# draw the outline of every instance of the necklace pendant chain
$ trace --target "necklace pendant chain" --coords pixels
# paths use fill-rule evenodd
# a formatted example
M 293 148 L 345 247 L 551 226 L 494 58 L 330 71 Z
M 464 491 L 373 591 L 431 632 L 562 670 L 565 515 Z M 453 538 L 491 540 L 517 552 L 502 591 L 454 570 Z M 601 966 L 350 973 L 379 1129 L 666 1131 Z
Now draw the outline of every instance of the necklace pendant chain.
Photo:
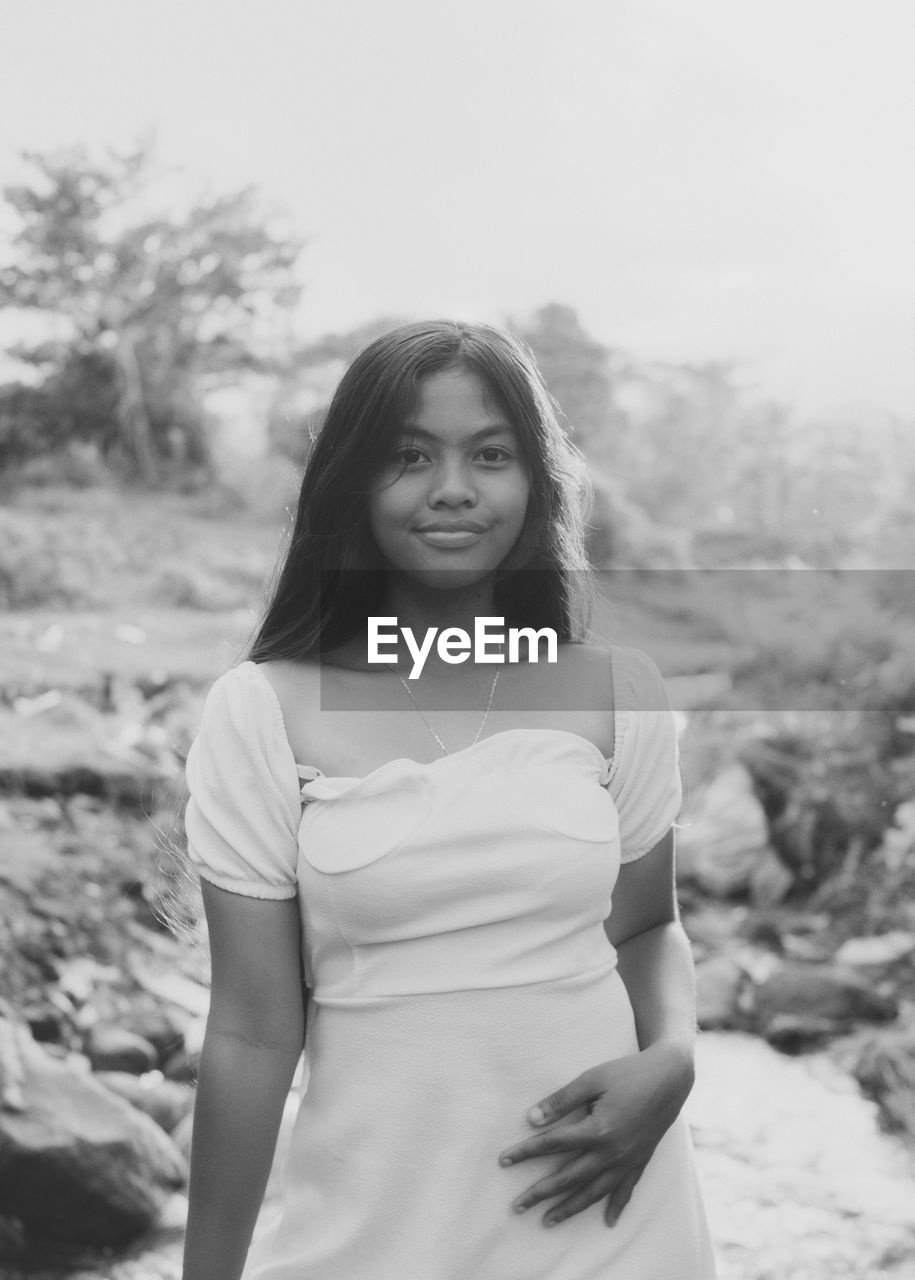
M 416 698 L 408 682 L 393 664 L 386 664 L 389 670 L 398 676 L 414 707 L 441 750 L 445 756 L 452 754 L 428 720 L 422 708 Z M 497 667 L 493 679 L 486 708 L 471 745 L 475 745 L 479 741 L 492 707 L 496 688 L 501 668 Z

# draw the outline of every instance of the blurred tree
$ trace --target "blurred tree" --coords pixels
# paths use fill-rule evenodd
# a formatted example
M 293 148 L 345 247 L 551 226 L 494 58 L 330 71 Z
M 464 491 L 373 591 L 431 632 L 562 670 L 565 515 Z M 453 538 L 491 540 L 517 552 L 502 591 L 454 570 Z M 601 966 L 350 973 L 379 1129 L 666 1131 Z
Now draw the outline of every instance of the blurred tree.
M 572 438 L 596 467 L 607 464 L 613 458 L 614 434 L 618 424 L 612 389 L 610 349 L 586 333 L 575 310 L 567 305 L 551 303 L 537 310 L 530 324 L 510 324 L 531 347 L 551 393 L 558 402 L 572 430 Z
M 305 465 L 335 389 L 346 368 L 358 353 L 373 340 L 405 322 L 402 317 L 382 316 L 345 331 L 325 334 L 300 346 L 277 386 L 268 421 L 268 434 L 273 451 L 293 460 L 297 468 Z
M 623 420 L 620 432 L 619 462 L 630 496 L 662 523 L 692 528 L 708 522 L 719 505 L 741 505 L 737 475 L 741 472 L 747 409 L 736 386 L 733 367 L 725 363 L 681 364 L 628 360 L 617 379 L 617 393 Z
M 0 269 L 0 309 L 16 308 L 42 313 L 57 324 L 58 337 L 15 349 L 17 357 L 38 367 L 44 375 L 43 388 L 59 419 L 57 433 L 63 440 L 92 439 L 112 458 L 147 482 L 160 480 L 167 461 L 207 464 L 208 452 L 199 392 L 202 375 L 275 368 L 289 339 L 289 313 L 300 292 L 293 273 L 302 243 L 270 225 L 250 188 L 197 201 L 177 213 L 156 206 L 156 183 L 151 144 L 145 142 L 127 154 L 111 153 L 102 161 L 81 150 L 45 155 L 25 153 L 36 175 L 31 183 L 6 187 L 2 193 L 17 222 Z

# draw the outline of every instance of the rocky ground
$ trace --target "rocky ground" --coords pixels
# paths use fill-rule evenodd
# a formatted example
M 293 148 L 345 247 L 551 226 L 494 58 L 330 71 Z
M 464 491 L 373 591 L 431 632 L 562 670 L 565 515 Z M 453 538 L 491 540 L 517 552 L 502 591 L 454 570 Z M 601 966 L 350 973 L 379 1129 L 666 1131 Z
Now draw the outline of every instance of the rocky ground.
M 911 1192 L 915 1163 L 912 1146 L 881 1133 L 876 1105 L 863 1098 L 855 1083 L 831 1055 L 820 1052 L 802 1058 L 786 1057 L 756 1037 L 736 1032 L 707 1032 L 700 1040 L 696 1086 L 688 1106 L 711 1226 L 719 1258 L 719 1280 L 910 1280 L 915 1274 L 915 1203 Z
M 76 1178 L 96 1198 L 77 1203 L 82 1245 L 62 1244 L 73 1223 L 60 1218 L 55 1248 L 33 1219 L 28 1186 L 0 1165 L 2 1274 L 11 1278 L 77 1276 L 82 1280 L 178 1280 L 194 1056 L 206 1010 L 205 959 L 190 927 L 180 856 L 181 765 L 208 681 L 235 658 L 250 614 L 182 611 L 105 615 L 10 615 L 0 623 L 0 972 L 0 1153 L 36 1145 L 51 1126 L 91 1163 Z M 915 1276 L 915 1205 L 911 1204 L 912 1138 L 915 1133 L 915 914 L 911 878 L 915 815 L 902 807 L 870 866 L 891 888 L 880 928 L 854 898 L 866 894 L 849 866 L 844 887 L 792 897 L 792 877 L 770 847 L 765 817 L 718 726 L 713 744 L 699 716 L 688 724 L 693 759 L 715 764 L 690 785 L 689 827 L 682 831 L 685 921 L 697 955 L 703 1037 L 690 1113 L 724 1280 L 835 1280 Z M 163 894 L 183 918 L 184 933 L 176 938 L 158 919 Z M 114 1252 L 97 1248 L 106 1232 L 128 1243 Z

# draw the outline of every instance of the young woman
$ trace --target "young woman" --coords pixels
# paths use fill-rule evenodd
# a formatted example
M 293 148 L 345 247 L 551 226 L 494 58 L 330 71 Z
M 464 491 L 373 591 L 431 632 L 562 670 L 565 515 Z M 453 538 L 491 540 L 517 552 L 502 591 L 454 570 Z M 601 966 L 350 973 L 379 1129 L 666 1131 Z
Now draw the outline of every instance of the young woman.
M 579 459 L 560 428 L 530 353 L 510 336 L 487 326 L 440 322 L 401 327 L 368 346 L 344 375 L 308 464 L 288 553 L 248 660 L 215 682 L 188 763 L 187 840 L 200 871 L 212 953 L 212 1002 L 199 1073 L 184 1280 L 708 1280 L 715 1270 L 681 1108 L 693 1081 L 694 998 L 689 947 L 676 917 L 671 826 L 681 800 L 673 719 L 655 665 L 636 650 L 583 643 L 587 605 Z M 286 1096 L 304 1044 L 310 1069 L 290 1145 L 279 1219 L 250 1246 Z M 555 663 L 490 639 L 485 653 L 467 651 L 480 619 L 492 635 L 526 627 L 556 632 Z M 383 654 L 371 653 L 378 626 L 386 635 Z M 418 666 L 414 652 L 436 631 Z

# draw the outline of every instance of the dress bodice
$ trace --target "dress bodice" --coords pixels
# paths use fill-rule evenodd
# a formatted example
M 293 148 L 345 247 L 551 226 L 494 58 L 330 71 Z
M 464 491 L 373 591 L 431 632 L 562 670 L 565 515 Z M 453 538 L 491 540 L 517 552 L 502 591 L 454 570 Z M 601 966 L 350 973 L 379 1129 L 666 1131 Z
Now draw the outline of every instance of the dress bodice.
M 606 788 L 607 763 L 593 743 L 563 730 L 507 730 L 429 764 L 397 759 L 361 778 L 312 777 L 303 786 L 297 874 L 303 917 L 306 964 L 318 1000 L 511 985 L 515 982 L 552 981 L 612 963 L 614 954 L 602 929 L 621 861 L 616 807 Z
M 636 650 L 612 648 L 616 724 L 613 755 L 608 761 L 592 742 L 574 733 L 552 729 L 507 729 L 431 763 L 396 758 L 362 777 L 329 777 L 293 758 L 277 693 L 256 663 L 244 662 L 215 681 L 205 704 L 201 728 L 186 760 L 190 795 L 186 815 L 189 854 L 207 880 L 229 891 L 266 899 L 299 898 L 306 972 L 318 998 L 359 998 L 437 988 L 440 983 L 471 987 L 549 980 L 614 961 L 603 927 L 621 864 L 645 854 L 673 823 L 681 798 L 675 725 L 654 663 Z

